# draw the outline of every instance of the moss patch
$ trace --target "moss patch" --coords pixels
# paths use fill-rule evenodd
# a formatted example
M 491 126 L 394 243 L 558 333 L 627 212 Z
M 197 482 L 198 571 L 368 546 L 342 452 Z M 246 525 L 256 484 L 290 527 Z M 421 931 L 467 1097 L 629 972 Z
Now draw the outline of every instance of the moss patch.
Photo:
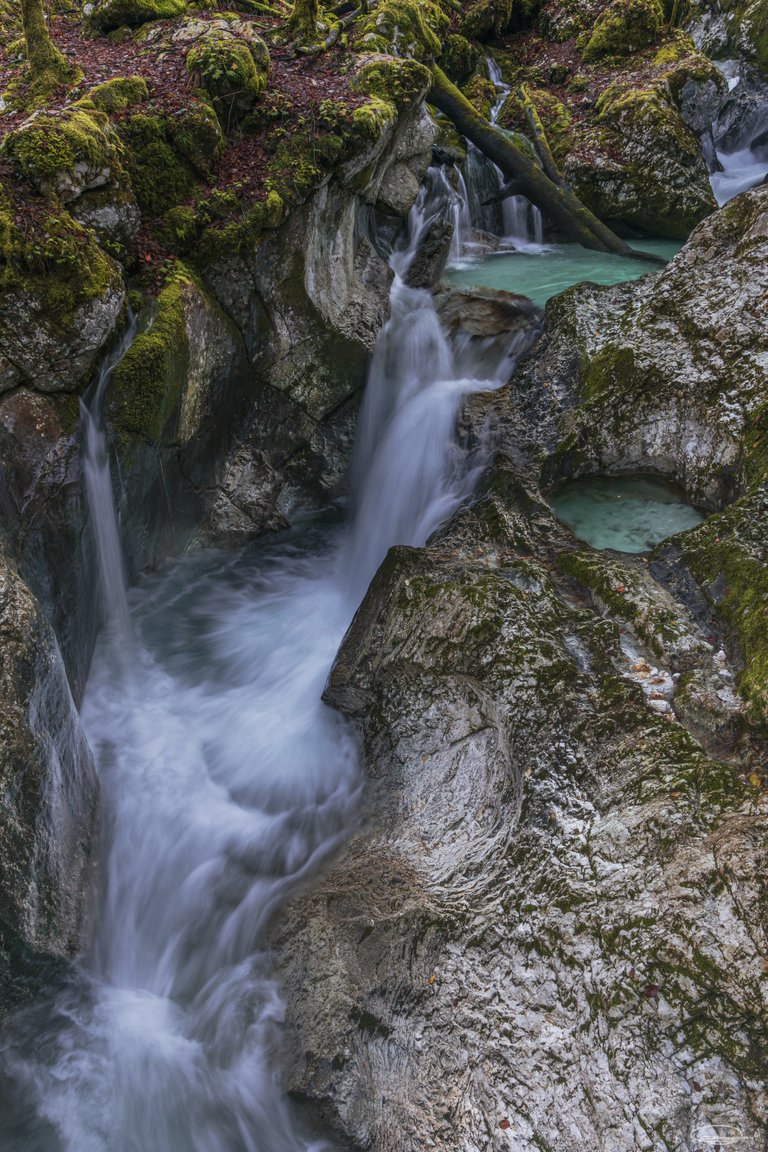
M 192 47 L 187 56 L 187 72 L 197 78 L 210 97 L 221 124 L 228 129 L 250 112 L 266 86 L 269 69 L 269 53 L 263 41 L 256 37 L 252 41 L 238 38 L 225 30 L 213 29 Z
M 660 0 L 613 0 L 598 19 L 582 50 L 584 60 L 588 63 L 607 57 L 630 55 L 656 42 L 661 34 L 663 22 L 663 12 Z
M 180 264 L 158 297 L 153 322 L 149 330 L 139 335 L 114 371 L 111 389 L 111 415 L 119 437 L 137 435 L 152 443 L 158 443 L 169 420 L 177 407 L 186 382 L 189 364 L 189 348 L 185 324 L 184 294 L 191 277 Z
M 38 189 L 47 192 L 61 191 L 62 182 L 74 173 L 76 164 L 94 172 L 109 169 L 116 159 L 116 143 L 105 114 L 96 110 L 72 107 L 59 112 L 41 113 L 7 135 L 2 148 L 19 173 Z
M 109 114 L 122 111 L 136 104 L 146 101 L 150 95 L 146 80 L 139 76 L 130 77 L 118 77 L 100 84 L 88 90 L 82 99 L 78 102 L 79 106 L 94 108 L 101 112 Z
M 95 27 L 105 32 L 124 26 L 138 26 L 155 20 L 168 19 L 183 14 L 186 10 L 186 0 L 103 0 L 95 8 L 90 18 Z
M 355 26 L 354 38 L 356 47 L 360 50 L 372 51 L 422 61 L 429 61 L 438 57 L 442 50 L 441 38 L 448 31 L 449 21 L 440 8 L 429 0 L 382 0 L 372 11 L 359 19 Z
M 195 181 L 192 172 L 173 149 L 170 126 L 164 116 L 138 112 L 121 125 L 121 135 L 126 147 L 125 162 L 136 199 L 144 216 L 157 217 L 189 197 L 194 189 Z

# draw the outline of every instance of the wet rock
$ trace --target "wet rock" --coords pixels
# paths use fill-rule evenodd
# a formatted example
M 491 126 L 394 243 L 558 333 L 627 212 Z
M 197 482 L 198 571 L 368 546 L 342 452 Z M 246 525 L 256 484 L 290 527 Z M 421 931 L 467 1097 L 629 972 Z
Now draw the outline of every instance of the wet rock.
M 90 752 L 73 703 L 55 637 L 39 605 L 5 553 L 0 559 L 0 638 L 2 645 L 0 708 L 0 817 L 3 833 L 0 843 L 0 1011 L 23 989 L 25 970 L 35 959 L 69 957 L 79 945 L 97 814 L 98 785 Z
M 440 279 L 449 255 L 454 229 L 449 221 L 437 218 L 429 225 L 407 270 L 406 283 L 413 288 L 431 288 Z
M 530 481 L 500 460 L 476 505 L 465 511 L 423 551 L 392 549 L 345 638 L 328 682 L 327 699 L 359 722 L 369 777 L 363 829 L 317 888 L 291 911 L 278 938 L 294 1036 L 290 1088 L 334 1111 L 346 1136 L 358 1146 L 389 1152 L 437 1145 L 467 1150 L 512 1137 L 520 1152 L 548 1146 L 568 1152 L 600 1147 L 637 1152 L 651 1124 L 665 1147 L 694 1142 L 706 1124 L 728 1119 L 753 1140 L 768 1114 L 768 1100 L 754 1057 L 766 1040 L 760 975 L 767 945 L 761 860 L 754 854 L 766 800 L 737 779 L 731 766 L 711 759 L 667 710 L 674 680 L 641 654 L 629 665 L 618 625 L 583 598 L 559 565 L 573 548 Z M 681 624 L 674 644 L 697 627 L 670 599 L 666 605 Z M 638 668 L 654 670 L 665 691 L 641 690 Z M 693 661 L 711 661 L 711 650 L 700 636 L 686 650 Z M 735 1008 L 743 1030 L 735 1044 L 730 1019 Z M 739 878 L 737 892 L 723 882 L 724 871 Z
M 541 315 L 541 309 L 525 296 L 509 292 L 484 288 L 465 290 L 444 287 L 436 296 L 436 308 L 442 322 L 452 334 L 461 329 L 473 336 L 491 336 L 523 329 L 538 321 Z

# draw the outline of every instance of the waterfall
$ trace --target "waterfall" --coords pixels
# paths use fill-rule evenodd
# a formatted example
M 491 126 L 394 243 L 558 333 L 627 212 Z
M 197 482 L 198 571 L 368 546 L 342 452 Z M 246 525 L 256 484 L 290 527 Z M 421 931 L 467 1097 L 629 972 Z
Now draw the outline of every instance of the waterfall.
M 426 183 L 412 212 L 406 242 L 390 259 L 395 276 L 392 288 L 390 317 L 377 340 L 361 411 L 351 475 L 354 512 L 351 532 L 342 556 L 342 566 L 354 594 L 360 596 L 391 544 L 423 545 L 435 529 L 450 516 L 471 491 L 475 473 L 456 444 L 455 430 L 462 399 L 467 393 L 496 389 L 509 378 L 515 361 L 529 341 L 518 333 L 494 348 L 494 358 L 489 362 L 487 344 L 477 349 L 451 347 L 439 321 L 430 291 L 410 288 L 404 278 L 418 246 L 430 202 L 430 183 Z M 477 378 L 470 374 L 474 367 L 480 369 Z
M 543 223 L 540 210 L 523 196 L 506 197 L 499 205 L 485 203 L 502 188 L 506 181 L 500 169 L 471 143 L 467 141 L 466 181 L 471 222 L 474 228 L 499 236 L 518 249 L 540 248 L 543 242 Z M 486 65 L 489 78 L 497 89 L 497 98 L 491 110 L 490 122 L 495 125 L 511 89 L 504 81 L 500 69 L 492 57 L 486 57 Z
M 759 185 L 768 178 L 768 97 L 764 88 L 754 98 L 750 114 L 737 123 L 736 131 L 732 128 L 717 144 L 714 157 L 706 156 L 710 169 L 710 182 L 718 205 L 722 206 L 739 194 Z M 741 92 L 742 79 L 737 60 L 715 62 L 727 80 L 729 92 Z M 717 130 L 717 121 L 713 127 Z
M 442 331 L 429 292 L 408 288 L 403 277 L 435 213 L 456 208 L 456 191 L 442 173 L 431 171 L 410 217 L 407 241 L 393 254 L 392 311 L 373 356 L 353 469 L 354 515 L 347 529 L 328 516 L 233 554 L 203 551 L 183 558 L 127 595 L 101 407 L 111 374 L 134 329 L 106 365 L 83 410 L 84 466 L 106 621 L 92 663 L 81 715 L 100 775 L 102 812 L 99 888 L 88 945 L 59 992 L 10 1020 L 0 1058 L 4 1095 L 1 1152 L 308 1152 L 328 1146 L 305 1134 L 281 1089 L 280 1052 L 285 1011 L 266 938 L 275 911 L 313 878 L 354 829 L 361 779 L 355 733 L 344 719 L 322 704 L 323 687 L 339 644 L 370 578 L 391 544 L 421 544 L 471 491 L 478 469 L 456 443 L 456 419 L 463 394 L 500 385 L 510 361 L 500 354 L 481 380 L 471 376 L 472 348 L 453 352 Z
M 82 466 L 99 576 L 98 585 L 102 606 L 102 620 L 117 633 L 123 643 L 130 643 L 131 629 L 129 619 L 126 575 L 109 463 L 109 450 L 103 412 L 105 393 L 116 367 L 134 340 L 137 329 L 136 318 L 129 311 L 129 324 L 115 351 L 106 359 L 96 382 L 80 401 L 80 412 L 83 437 L 83 455 Z

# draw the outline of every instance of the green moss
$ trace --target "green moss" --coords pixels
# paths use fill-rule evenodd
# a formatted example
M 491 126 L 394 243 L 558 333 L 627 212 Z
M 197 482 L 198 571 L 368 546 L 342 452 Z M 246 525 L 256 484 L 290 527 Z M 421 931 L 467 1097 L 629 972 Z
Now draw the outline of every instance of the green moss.
M 189 363 L 189 345 L 186 331 L 184 300 L 186 286 L 190 283 L 190 276 L 182 266 L 177 266 L 175 273 L 158 298 L 153 322 L 150 328 L 138 336 L 114 371 L 111 389 L 111 414 L 116 431 L 121 438 L 138 435 L 152 443 L 158 443 L 168 422 L 176 409 L 186 382 Z
M 72 173 L 76 165 L 83 164 L 96 171 L 109 168 L 116 160 L 116 142 L 110 130 L 107 117 L 100 111 L 71 107 L 58 112 L 41 113 L 7 135 L 2 148 L 21 175 L 36 187 L 46 191 L 56 191 L 57 177 L 62 173 Z
M 680 538 L 684 562 L 705 590 L 720 615 L 731 627 L 737 638 L 745 660 L 745 667 L 740 679 L 740 688 L 749 704 L 753 719 L 768 726 L 768 548 L 763 526 L 768 510 L 768 500 L 764 486 L 757 484 L 752 492 L 721 513 L 711 517 L 698 528 Z
M 492 36 L 499 37 L 510 31 L 517 31 L 530 27 L 539 13 L 541 6 L 540 0 L 476 0 L 469 6 L 460 28 L 463 35 L 472 39 L 485 39 Z
M 197 250 L 201 263 L 214 262 L 224 256 L 241 255 L 251 250 L 258 242 L 264 230 L 278 227 L 284 218 L 285 204 L 280 194 L 274 189 L 270 189 L 262 200 L 239 213 L 237 219 L 222 223 L 216 223 L 218 213 L 215 196 L 211 201 L 199 203 L 194 213 L 197 224 L 207 225 L 201 237 Z M 187 238 L 191 238 L 193 222 L 189 217 L 180 216 L 174 213 L 167 216 L 167 226 L 177 226 L 182 232 L 182 242 Z M 230 213 L 230 209 L 220 214 L 227 217 Z
M 490 80 L 481 76 L 475 76 L 462 89 L 463 93 L 483 119 L 488 120 L 497 97 L 496 87 Z
M 657 656 L 663 656 L 668 646 L 676 641 L 683 632 L 683 625 L 672 610 L 661 605 L 652 597 L 630 567 L 602 553 L 586 549 L 562 552 L 557 559 L 558 567 L 591 593 L 596 599 L 614 618 L 631 623 L 639 636 Z
M 448 30 L 449 20 L 438 6 L 429 0 L 382 0 L 379 4 L 356 22 L 354 36 L 356 47 L 360 50 L 372 51 L 422 61 L 429 61 L 439 57 L 442 49 L 441 39 Z
M 414 60 L 406 59 L 377 57 L 362 65 L 356 73 L 350 86 L 352 91 L 361 93 L 381 100 L 402 110 L 411 106 L 424 95 L 431 83 L 431 74 L 428 68 Z
M 187 72 L 198 79 L 210 97 L 221 124 L 227 130 L 251 111 L 266 86 L 269 68 L 269 55 L 265 43 L 257 38 L 252 42 L 236 38 L 227 32 L 216 29 L 198 41 L 187 54 Z
M 87 104 L 101 112 L 109 114 L 124 110 L 132 105 L 146 101 L 150 95 L 147 83 L 142 77 L 136 76 L 130 77 L 118 77 L 102 83 L 88 90 L 78 104 L 83 105 Z
M 352 132 L 362 139 L 372 141 L 377 140 L 385 129 L 397 119 L 397 111 L 393 104 L 384 99 L 373 98 L 369 102 L 354 110 L 352 118 Z
M 125 163 L 138 204 L 143 214 L 149 217 L 159 216 L 191 195 L 195 185 L 194 177 L 188 167 L 179 158 L 171 145 L 171 134 L 168 123 L 163 116 L 138 113 L 121 125 L 121 133 L 125 146 Z
M 540 119 L 555 161 L 560 165 L 574 147 L 574 137 L 571 127 L 572 118 L 569 109 L 546 89 L 524 85 L 510 95 L 502 107 L 498 122 L 505 128 L 524 134 L 529 131 L 525 113 L 526 102 L 530 103 L 535 109 Z
M 477 48 L 463 36 L 452 34 L 445 39 L 440 60 L 440 66 L 453 82 L 460 85 L 466 82 L 478 66 L 480 59 L 480 54 Z
M 173 145 L 177 153 L 181 155 L 200 176 L 208 177 L 212 172 L 225 147 L 225 140 L 216 114 L 210 106 L 200 101 L 196 101 L 183 110 L 181 114 L 172 121 L 171 128 Z
M 663 24 L 663 12 L 660 0 L 613 0 L 598 18 L 582 52 L 584 60 L 589 63 L 608 57 L 630 55 L 658 40 Z
M 124 26 L 137 26 L 156 20 L 173 18 L 186 12 L 186 0 L 103 0 L 95 8 L 90 18 L 93 25 L 101 31 L 106 32 Z
M 194 252 L 204 225 L 196 209 L 186 206 L 177 206 L 165 214 L 160 230 L 161 238 L 168 248 L 179 255 L 187 255 Z
M 52 202 L 48 211 L 30 217 L 21 229 L 16 221 L 17 217 L 9 198 L 0 187 L 0 291 L 18 296 L 35 298 L 49 323 L 59 326 L 63 332 L 69 329 L 80 306 L 104 297 L 110 290 L 119 291 L 122 287 L 119 270 L 113 260 L 101 250 L 90 231 L 81 226 Z

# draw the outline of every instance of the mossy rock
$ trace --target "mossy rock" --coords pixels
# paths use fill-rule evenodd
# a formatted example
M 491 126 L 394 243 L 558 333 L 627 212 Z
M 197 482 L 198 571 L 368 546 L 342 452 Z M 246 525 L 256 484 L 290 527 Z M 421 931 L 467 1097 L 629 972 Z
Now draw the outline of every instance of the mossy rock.
M 197 78 L 210 97 L 222 126 L 227 130 L 250 112 L 259 99 L 266 86 L 269 70 L 269 53 L 266 45 L 260 38 L 242 39 L 221 28 L 215 28 L 196 42 L 187 55 L 187 72 Z
M 613 0 L 598 19 L 582 51 L 585 62 L 590 63 L 609 57 L 628 56 L 656 42 L 660 37 L 664 16 L 660 0 Z
M 462 91 L 478 113 L 487 121 L 490 117 L 492 109 L 497 99 L 497 91 L 495 85 L 485 77 L 475 76 L 463 87 Z
M 195 186 L 195 179 L 191 170 L 174 150 L 172 130 L 165 116 L 138 112 L 121 125 L 121 133 L 125 146 L 125 162 L 136 198 L 143 215 L 150 217 L 157 217 L 191 196 Z
M 477 68 L 480 60 L 480 53 L 475 45 L 461 35 L 452 34 L 448 36 L 444 42 L 440 63 L 442 69 L 454 83 L 460 85 L 466 82 Z
M 359 67 L 350 86 L 352 91 L 382 100 L 402 110 L 412 106 L 425 95 L 431 83 L 431 72 L 427 67 L 413 60 L 379 55 L 373 56 Z
M 681 539 L 683 560 L 707 593 L 719 613 L 729 624 L 738 638 L 746 662 L 740 681 L 740 690 L 748 701 L 753 719 L 768 727 L 768 557 L 766 536 L 761 527 L 768 516 L 768 490 L 764 484 L 722 513 L 712 517 Z
M 128 77 L 117 77 L 99 84 L 88 90 L 78 103 L 82 107 L 93 108 L 101 112 L 109 114 L 122 111 L 136 104 L 146 101 L 149 96 L 149 89 L 146 80 L 138 75 Z
M 470 39 L 485 39 L 489 37 L 499 37 L 508 32 L 522 30 L 531 26 L 538 15 L 541 7 L 540 0 L 478 0 L 471 4 L 460 25 L 460 32 Z
M 186 383 L 189 364 L 189 345 L 186 330 L 184 299 L 185 289 L 192 278 L 180 264 L 166 286 L 159 294 L 151 327 L 136 338 L 114 371 L 110 392 L 110 415 L 119 438 L 139 436 L 151 443 L 158 443 L 179 402 Z
M 384 0 L 356 22 L 354 35 L 355 45 L 358 50 L 374 52 L 428 62 L 440 56 L 442 49 L 442 38 L 449 29 L 449 20 L 437 5 L 428 0 Z
M 90 229 L 83 228 L 53 200 L 19 227 L 13 203 L 0 186 L 0 347 L 21 374 L 42 391 L 71 391 L 90 376 L 98 352 L 111 333 L 122 306 L 124 290 L 119 267 L 100 247 Z
M 237 219 L 220 222 L 238 208 L 237 202 L 219 207 L 219 195 L 215 194 L 206 201 L 200 202 L 193 211 L 182 208 L 168 214 L 165 225 L 168 242 L 182 252 L 185 244 L 190 251 L 197 240 L 196 233 L 201 235 L 195 250 L 202 266 L 228 256 L 239 256 L 251 251 L 259 241 L 264 230 L 278 228 L 285 216 L 286 204 L 279 192 L 271 188 L 263 198 L 239 214 Z M 175 246 L 168 232 L 172 227 L 175 231 Z
M 19 173 L 39 192 L 56 195 L 64 202 L 76 198 L 84 189 L 96 187 L 107 182 L 119 160 L 119 142 L 111 129 L 106 115 L 96 110 L 71 106 L 59 111 L 52 111 L 38 114 L 7 135 L 3 144 L 3 150 Z
M 186 0 L 102 0 L 94 9 L 90 17 L 91 23 L 103 33 L 125 26 L 139 26 L 152 21 L 177 17 L 186 11 Z
M 174 148 L 191 166 L 197 174 L 203 177 L 210 176 L 225 147 L 225 139 L 215 111 L 207 104 L 202 101 L 197 101 L 185 109 L 171 124 L 171 129 Z

